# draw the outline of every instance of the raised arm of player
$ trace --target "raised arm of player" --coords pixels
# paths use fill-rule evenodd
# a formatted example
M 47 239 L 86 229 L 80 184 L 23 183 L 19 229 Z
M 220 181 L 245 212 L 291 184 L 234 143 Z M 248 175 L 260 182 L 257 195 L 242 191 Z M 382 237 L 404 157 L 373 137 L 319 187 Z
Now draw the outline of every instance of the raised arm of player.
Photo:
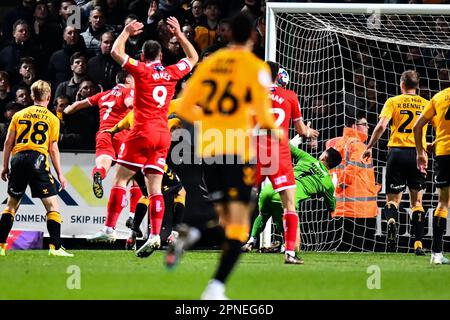
M 372 148 L 379 139 L 382 136 L 388 125 L 390 120 L 389 119 L 385 117 L 381 117 L 378 123 L 373 132 L 370 140 L 366 148 L 366 149 L 362 155 L 362 160 L 367 161 L 372 157 Z
M 14 144 L 16 136 L 16 132 L 12 130 L 8 130 L 6 138 L 4 145 L 3 154 L 3 167 L 1 175 L 1 177 L 3 181 L 7 181 L 9 173 L 9 163 L 12 149 L 13 149 Z
M 178 40 L 184 52 L 192 67 L 197 63 L 199 58 L 197 53 L 194 47 L 186 37 L 182 31 L 181 30 L 178 20 L 174 17 L 171 17 L 167 18 L 167 23 L 170 31 Z
M 84 99 L 84 100 L 74 102 L 74 103 L 66 107 L 63 112 L 66 114 L 72 114 L 80 110 L 91 106 L 88 101 L 88 99 Z
M 144 25 L 140 22 L 136 20 L 132 20 L 129 24 L 126 25 L 121 33 L 117 38 L 114 43 L 111 51 L 111 55 L 114 60 L 122 66 L 128 56 L 125 52 L 125 45 L 127 41 L 130 36 L 135 36 L 143 32 Z

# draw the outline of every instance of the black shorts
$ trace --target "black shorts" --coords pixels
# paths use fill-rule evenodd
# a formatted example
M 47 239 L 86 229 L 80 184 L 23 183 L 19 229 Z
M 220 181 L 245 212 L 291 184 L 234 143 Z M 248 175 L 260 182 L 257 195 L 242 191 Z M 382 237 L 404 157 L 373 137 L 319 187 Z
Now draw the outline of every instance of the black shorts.
M 426 175 L 421 172 L 417 167 L 416 156 L 416 148 L 391 148 L 387 156 L 386 175 L 386 193 L 391 194 L 396 194 L 405 191 L 407 185 L 410 190 L 421 190 L 426 188 Z
M 162 182 L 162 194 L 176 194 L 180 191 L 183 186 L 179 178 L 170 168 L 166 166 Z M 145 178 L 141 170 L 138 170 L 133 178 L 135 180 L 144 196 L 148 196 L 148 194 L 145 182 Z
M 47 163 L 47 156 L 36 151 L 25 151 L 15 154 L 11 159 L 11 167 L 8 185 L 8 193 L 12 198 L 21 199 L 25 192 L 28 184 L 30 187 L 33 198 L 46 198 L 57 194 L 57 188 L 53 177 L 49 170 Z
M 434 181 L 436 185 L 436 187 L 441 188 L 450 186 L 450 155 L 446 155 L 442 156 L 436 156 L 435 159 L 435 174 Z
M 243 164 L 242 161 L 238 161 L 238 156 L 227 156 L 228 159 L 222 158 L 219 163 L 215 163 L 210 159 L 204 159 L 202 164 L 204 172 L 205 181 L 209 196 L 209 200 L 213 202 L 218 202 L 239 201 L 247 203 L 251 202 L 252 188 L 255 182 L 255 166 L 248 164 Z

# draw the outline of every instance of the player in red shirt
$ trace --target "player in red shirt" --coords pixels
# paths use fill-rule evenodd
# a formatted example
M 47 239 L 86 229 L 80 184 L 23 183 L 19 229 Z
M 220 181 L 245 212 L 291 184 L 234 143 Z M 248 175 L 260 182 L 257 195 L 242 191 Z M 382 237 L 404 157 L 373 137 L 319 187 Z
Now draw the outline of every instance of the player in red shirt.
M 101 182 L 105 177 L 111 166 L 113 161 L 117 161 L 117 155 L 126 134 L 125 132 L 115 135 L 112 139 L 110 134 L 103 132 L 108 129 L 123 118 L 128 112 L 132 110 L 134 81 L 133 76 L 125 71 L 122 71 L 117 74 L 116 79 L 117 85 L 111 90 L 99 93 L 81 101 L 78 101 L 67 107 L 64 111 L 65 114 L 71 114 L 85 108 L 89 107 L 98 106 L 100 113 L 100 123 L 99 130 L 96 136 L 96 165 L 92 172 L 94 182 L 93 189 L 95 196 L 100 199 L 103 195 L 103 190 Z
M 178 40 L 187 57 L 180 60 L 177 64 L 165 67 L 161 63 L 161 47 L 158 42 L 151 40 L 145 42 L 142 49 L 141 61 L 134 60 L 125 53 L 125 44 L 128 38 L 142 33 L 144 24 L 134 20 L 127 25 L 114 43 L 111 54 L 114 60 L 121 64 L 123 68 L 133 75 L 135 81 L 134 104 L 134 126 L 129 132 L 125 141 L 121 146 L 116 170 L 108 204 L 106 221 L 104 228 L 90 239 L 94 241 L 115 241 L 115 228 L 117 220 L 125 204 L 126 185 L 130 178 L 139 170 L 143 170 L 146 177 L 146 182 L 150 200 L 149 213 L 151 229 L 149 239 L 136 253 L 138 257 L 147 257 L 156 249 L 160 247 L 160 233 L 164 209 L 164 202 L 161 187 L 165 163 L 171 140 L 167 117 L 168 105 L 174 94 L 177 82 L 191 71 L 199 59 L 195 49 L 181 31 L 177 18 L 169 17 L 167 23 L 170 31 Z
M 99 93 L 81 101 L 76 102 L 64 110 L 64 113 L 69 114 L 73 113 L 84 108 L 98 106 L 100 113 L 100 123 L 99 130 L 96 136 L 96 153 L 95 166 L 92 171 L 93 181 L 93 189 L 94 195 L 98 198 L 102 198 L 104 193 L 102 185 L 102 181 L 106 176 L 110 169 L 113 161 L 116 161 L 122 144 L 126 136 L 126 131 L 113 136 L 104 131 L 116 123 L 132 110 L 134 91 L 134 76 L 123 70 L 117 73 L 116 80 L 117 85 L 111 90 Z M 130 216 L 134 216 L 137 204 L 143 194 L 138 186 L 134 181 L 130 191 Z
M 285 227 L 285 239 L 286 251 L 285 262 L 292 264 L 301 264 L 302 260 L 296 257 L 295 252 L 295 245 L 297 234 L 298 220 L 298 216 L 295 209 L 295 189 L 296 187 L 289 144 L 289 133 L 290 121 L 292 120 L 297 133 L 308 138 L 316 139 L 320 133 L 304 124 L 297 97 L 295 92 L 273 84 L 270 88 L 270 97 L 272 101 L 272 108 L 271 110 L 275 117 L 277 126 L 283 129 L 283 138 L 280 142 L 278 139 L 273 139 L 263 130 L 257 131 L 257 177 L 256 182 L 258 186 L 268 177 L 275 191 L 280 193 L 280 197 L 285 211 L 283 218 Z M 276 62 L 268 62 L 272 75 L 272 80 L 275 82 L 278 76 L 279 66 Z M 251 249 L 254 245 L 256 239 L 251 238 L 243 248 L 245 250 Z

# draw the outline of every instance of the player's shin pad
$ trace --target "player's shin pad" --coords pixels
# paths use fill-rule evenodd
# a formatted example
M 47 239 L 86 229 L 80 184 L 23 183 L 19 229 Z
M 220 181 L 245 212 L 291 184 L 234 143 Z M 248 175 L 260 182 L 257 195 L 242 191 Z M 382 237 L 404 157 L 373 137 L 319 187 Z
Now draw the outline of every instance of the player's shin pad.
M 425 211 L 422 206 L 412 207 L 412 218 L 411 222 L 412 228 L 412 232 L 415 236 L 415 241 L 422 241 L 423 236 L 424 232 L 425 222 Z
M 440 209 L 436 209 L 435 214 L 433 218 L 433 233 L 432 252 L 434 253 L 438 253 L 442 252 L 443 246 L 443 234 L 444 234 L 447 223 L 447 219 L 443 217 L 438 216 L 436 212 Z

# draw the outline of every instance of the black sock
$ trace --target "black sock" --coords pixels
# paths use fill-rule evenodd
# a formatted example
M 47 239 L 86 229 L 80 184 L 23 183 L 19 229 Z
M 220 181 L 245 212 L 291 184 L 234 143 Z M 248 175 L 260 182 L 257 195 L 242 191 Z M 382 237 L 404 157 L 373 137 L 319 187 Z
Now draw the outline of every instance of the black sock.
M 10 214 L 4 214 L 4 212 L 1 216 L 0 221 L 0 243 L 5 243 L 7 242 L 7 238 L 12 228 L 14 220 L 14 216 Z
M 50 240 L 50 244 L 54 245 L 55 249 L 57 250 L 60 248 L 61 244 L 60 233 L 61 235 L 61 224 L 55 221 L 56 220 L 51 220 L 47 219 L 47 227 L 49 234 Z
M 136 231 L 137 230 L 138 230 L 147 212 L 148 208 L 144 203 L 138 202 L 135 209 L 135 215 L 133 221 L 132 230 Z
M 184 208 L 185 208 L 184 204 L 183 204 L 179 202 L 175 202 L 173 208 L 173 222 L 172 224 L 174 229 L 177 228 L 175 227 L 181 223 L 182 223 L 184 214 Z
M 442 252 L 443 246 L 443 236 L 447 223 L 447 219 L 442 217 L 434 216 L 433 219 L 433 235 L 432 252 L 434 253 L 438 253 Z
M 223 244 L 223 250 L 219 265 L 216 274 L 213 278 L 224 283 L 229 275 L 233 269 L 241 253 L 241 247 L 243 243 L 237 240 L 226 239 Z
M 419 211 L 414 211 L 412 214 L 412 219 L 411 223 L 412 227 L 412 231 L 411 231 L 415 236 L 415 241 L 422 241 L 424 232 L 425 220 L 425 211 L 421 211 L 417 210 Z
M 392 218 L 396 221 L 398 221 L 398 209 L 392 204 L 386 204 L 384 208 L 383 207 L 383 212 L 386 220 L 388 221 Z

